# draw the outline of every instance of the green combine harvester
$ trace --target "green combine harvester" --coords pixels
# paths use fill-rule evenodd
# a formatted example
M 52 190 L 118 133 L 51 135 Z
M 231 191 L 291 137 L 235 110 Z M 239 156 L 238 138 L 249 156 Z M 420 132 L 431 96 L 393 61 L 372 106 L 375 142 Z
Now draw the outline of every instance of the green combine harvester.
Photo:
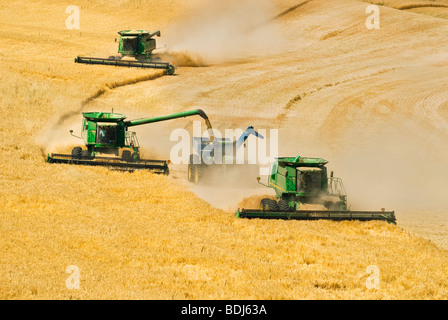
M 128 131 L 129 126 L 130 127 L 198 115 L 202 117 L 205 121 L 208 129 L 211 131 L 211 124 L 207 116 L 204 111 L 200 109 L 182 112 L 162 116 L 125 121 L 126 116 L 118 113 L 96 112 L 91 112 L 83 113 L 83 120 L 81 137 L 76 137 L 83 139 L 86 148 L 78 147 L 73 148 L 71 154 L 57 154 L 55 153 L 47 154 L 47 162 L 52 163 L 65 163 L 79 165 L 102 166 L 125 171 L 131 171 L 145 169 L 156 173 L 169 174 L 168 161 L 162 160 L 148 160 L 140 158 L 140 149 L 138 140 L 135 132 Z M 73 130 L 69 131 L 73 136 Z
M 329 161 L 319 158 L 298 157 L 284 157 L 278 158 L 271 165 L 270 175 L 268 179 L 268 184 L 261 183 L 259 176 L 257 179 L 260 184 L 275 190 L 277 200 L 266 198 L 260 200 L 260 209 L 238 209 L 234 216 L 242 218 L 281 219 L 316 220 L 322 219 L 333 220 L 383 220 L 392 223 L 397 222 L 393 211 L 353 211 L 348 210 L 346 193 L 341 179 L 334 177 L 332 172 L 328 178 L 326 165 Z M 313 206 L 319 208 L 316 210 L 309 210 Z
M 146 30 L 125 30 L 117 32 L 120 35 L 118 49 L 119 56 L 111 56 L 108 58 L 103 58 L 83 57 L 79 56 L 75 58 L 75 63 L 106 65 L 143 68 L 163 69 L 167 75 L 173 75 L 175 71 L 174 66 L 167 62 L 161 62 L 152 54 L 156 47 L 156 41 L 153 37 L 157 36 L 160 37 L 160 31 L 151 32 Z

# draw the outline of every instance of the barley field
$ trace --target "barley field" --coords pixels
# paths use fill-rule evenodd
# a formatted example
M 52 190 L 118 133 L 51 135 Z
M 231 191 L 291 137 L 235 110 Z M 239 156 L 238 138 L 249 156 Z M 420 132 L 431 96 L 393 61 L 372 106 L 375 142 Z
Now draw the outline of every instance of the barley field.
M 448 1 L 264 0 L 224 1 L 136 0 L 106 1 L 79 0 L 80 29 L 66 29 L 68 1 L 33 0 L 27 2 L 11 0 L 3 3 L 0 13 L 0 160 L 0 299 L 448 299 L 448 204 L 446 193 L 448 149 L 448 42 Z M 47 152 L 68 152 L 81 142 L 69 134 L 80 135 L 81 111 L 113 111 L 126 114 L 129 119 L 166 114 L 198 108 L 204 109 L 216 130 L 248 127 L 279 130 L 279 154 L 286 156 L 300 155 L 326 158 L 337 176 L 343 177 L 352 209 L 375 210 L 382 208 L 396 211 L 397 225 L 374 221 L 363 222 L 243 220 L 233 216 L 238 207 L 255 205 L 260 196 L 274 196 L 267 188 L 240 186 L 241 180 L 256 177 L 237 177 L 233 183 L 211 186 L 191 185 L 186 178 L 186 165 L 174 164 L 168 177 L 145 172 L 124 173 L 100 168 L 45 163 Z M 116 32 L 125 29 L 161 29 L 162 37 L 157 39 L 163 56 L 176 65 L 176 76 L 164 76 L 160 71 L 74 64 L 76 55 L 107 57 L 116 53 Z M 192 129 L 193 118 L 185 118 L 136 128 L 144 158 L 168 159 L 173 145 L 169 135 L 176 128 Z M 380 7 L 380 29 L 366 29 L 366 7 L 373 3 Z M 79 272 L 79 287 L 69 287 L 72 266 Z M 375 269 L 377 287 L 369 286 Z

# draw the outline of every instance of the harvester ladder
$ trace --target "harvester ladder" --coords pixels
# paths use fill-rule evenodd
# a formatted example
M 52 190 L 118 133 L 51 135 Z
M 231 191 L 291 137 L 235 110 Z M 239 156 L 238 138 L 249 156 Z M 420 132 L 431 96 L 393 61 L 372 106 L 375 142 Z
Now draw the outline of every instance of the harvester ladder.
M 137 148 L 139 147 L 139 143 L 135 132 L 128 131 L 125 135 L 125 145 L 128 146 L 134 146 L 132 147 Z

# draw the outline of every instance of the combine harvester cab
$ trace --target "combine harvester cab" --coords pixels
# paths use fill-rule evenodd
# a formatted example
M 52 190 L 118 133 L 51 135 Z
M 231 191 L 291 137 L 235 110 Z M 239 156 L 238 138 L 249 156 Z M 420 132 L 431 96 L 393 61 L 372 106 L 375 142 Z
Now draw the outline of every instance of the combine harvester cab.
M 259 166 L 255 164 L 240 163 L 237 159 L 238 152 L 245 144 L 249 136 L 253 135 L 258 138 L 263 139 L 265 138 L 255 130 L 253 126 L 249 126 L 235 142 L 227 138 L 218 138 L 214 137 L 210 139 L 206 137 L 193 137 L 192 141 L 193 149 L 193 154 L 190 155 L 188 167 L 188 180 L 193 183 L 212 181 L 215 183 L 222 180 L 229 173 L 237 173 L 238 171 L 243 174 L 248 174 L 252 173 L 256 177 L 259 173 Z M 212 179 L 216 176 L 219 179 Z
M 127 67 L 163 69 L 167 75 L 173 75 L 175 71 L 174 66 L 167 62 L 162 62 L 152 56 L 153 51 L 156 50 L 156 40 L 153 38 L 156 36 L 160 37 L 160 31 L 151 32 L 146 30 L 124 30 L 117 33 L 120 35 L 118 46 L 118 50 L 119 56 L 111 56 L 108 58 L 103 58 L 85 57 L 79 56 L 74 59 L 76 63 L 108 65 Z
M 257 179 L 260 184 L 275 190 L 277 200 L 266 198 L 261 200 L 259 209 L 238 209 L 235 215 L 242 218 L 283 219 L 316 220 L 320 219 L 335 220 L 384 220 L 393 223 L 397 222 L 393 211 L 348 211 L 346 193 L 341 179 L 333 177 L 333 172 L 328 178 L 326 165 L 329 161 L 319 158 L 309 158 L 297 156 L 277 158 L 271 165 L 270 175 L 268 179 L 268 184 L 261 183 L 259 176 Z M 315 211 L 309 207 L 316 207 Z
M 47 162 L 52 163 L 64 163 L 80 165 L 103 166 L 118 170 L 131 171 L 145 169 L 156 173 L 169 174 L 168 160 L 149 160 L 140 158 L 140 148 L 136 133 L 127 130 L 130 127 L 198 115 L 205 119 L 207 127 L 211 129 L 211 125 L 206 114 L 200 109 L 195 110 L 181 112 L 163 116 L 125 121 L 126 117 L 124 114 L 101 112 L 91 112 L 83 113 L 83 120 L 81 132 L 81 137 L 76 137 L 83 139 L 86 148 L 78 147 L 73 148 L 71 154 L 58 154 L 52 153 L 47 155 Z M 73 130 L 69 131 L 73 136 Z

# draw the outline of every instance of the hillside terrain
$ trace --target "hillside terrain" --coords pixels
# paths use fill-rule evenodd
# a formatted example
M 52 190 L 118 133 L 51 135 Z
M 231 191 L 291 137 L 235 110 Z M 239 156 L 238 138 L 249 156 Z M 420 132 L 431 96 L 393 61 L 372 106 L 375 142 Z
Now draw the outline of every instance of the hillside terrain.
M 77 1 L 80 12 L 80 30 L 66 29 L 66 1 L 33 0 L 27 3 L 12 0 L 2 5 L 0 16 L 0 122 L 1 155 L 0 168 L 0 299 L 448 299 L 448 204 L 445 191 L 448 135 L 448 1 L 400 1 L 310 0 L 243 1 L 169 0 Z M 236 177 L 234 183 L 209 186 L 189 184 L 186 180 L 186 164 L 173 165 L 170 177 L 145 172 L 123 173 L 102 168 L 49 164 L 44 161 L 48 152 L 68 152 L 81 142 L 68 132 L 80 133 L 81 111 L 113 111 L 126 114 L 129 119 L 166 114 L 198 108 L 204 109 L 216 130 L 244 128 L 251 125 L 270 133 L 278 129 L 279 155 L 321 157 L 329 160 L 329 168 L 344 180 L 352 210 L 396 210 L 397 225 L 380 222 L 282 221 L 236 219 L 233 212 L 252 198 L 274 193 L 266 188 L 241 186 L 239 182 L 257 177 Z M 162 56 L 176 65 L 176 76 L 165 76 L 160 71 L 74 64 L 76 55 L 106 57 L 116 53 L 116 32 L 125 29 L 161 29 L 162 37 L 157 39 Z M 136 128 L 145 158 L 168 159 L 175 141 L 169 141 L 172 131 L 181 127 L 191 132 L 193 119 L 185 118 Z M 380 7 L 380 29 L 366 28 L 366 7 L 373 2 Z M 80 289 L 70 290 L 66 287 L 67 266 L 77 266 L 80 271 Z M 379 268 L 380 289 L 368 289 L 370 266 Z

